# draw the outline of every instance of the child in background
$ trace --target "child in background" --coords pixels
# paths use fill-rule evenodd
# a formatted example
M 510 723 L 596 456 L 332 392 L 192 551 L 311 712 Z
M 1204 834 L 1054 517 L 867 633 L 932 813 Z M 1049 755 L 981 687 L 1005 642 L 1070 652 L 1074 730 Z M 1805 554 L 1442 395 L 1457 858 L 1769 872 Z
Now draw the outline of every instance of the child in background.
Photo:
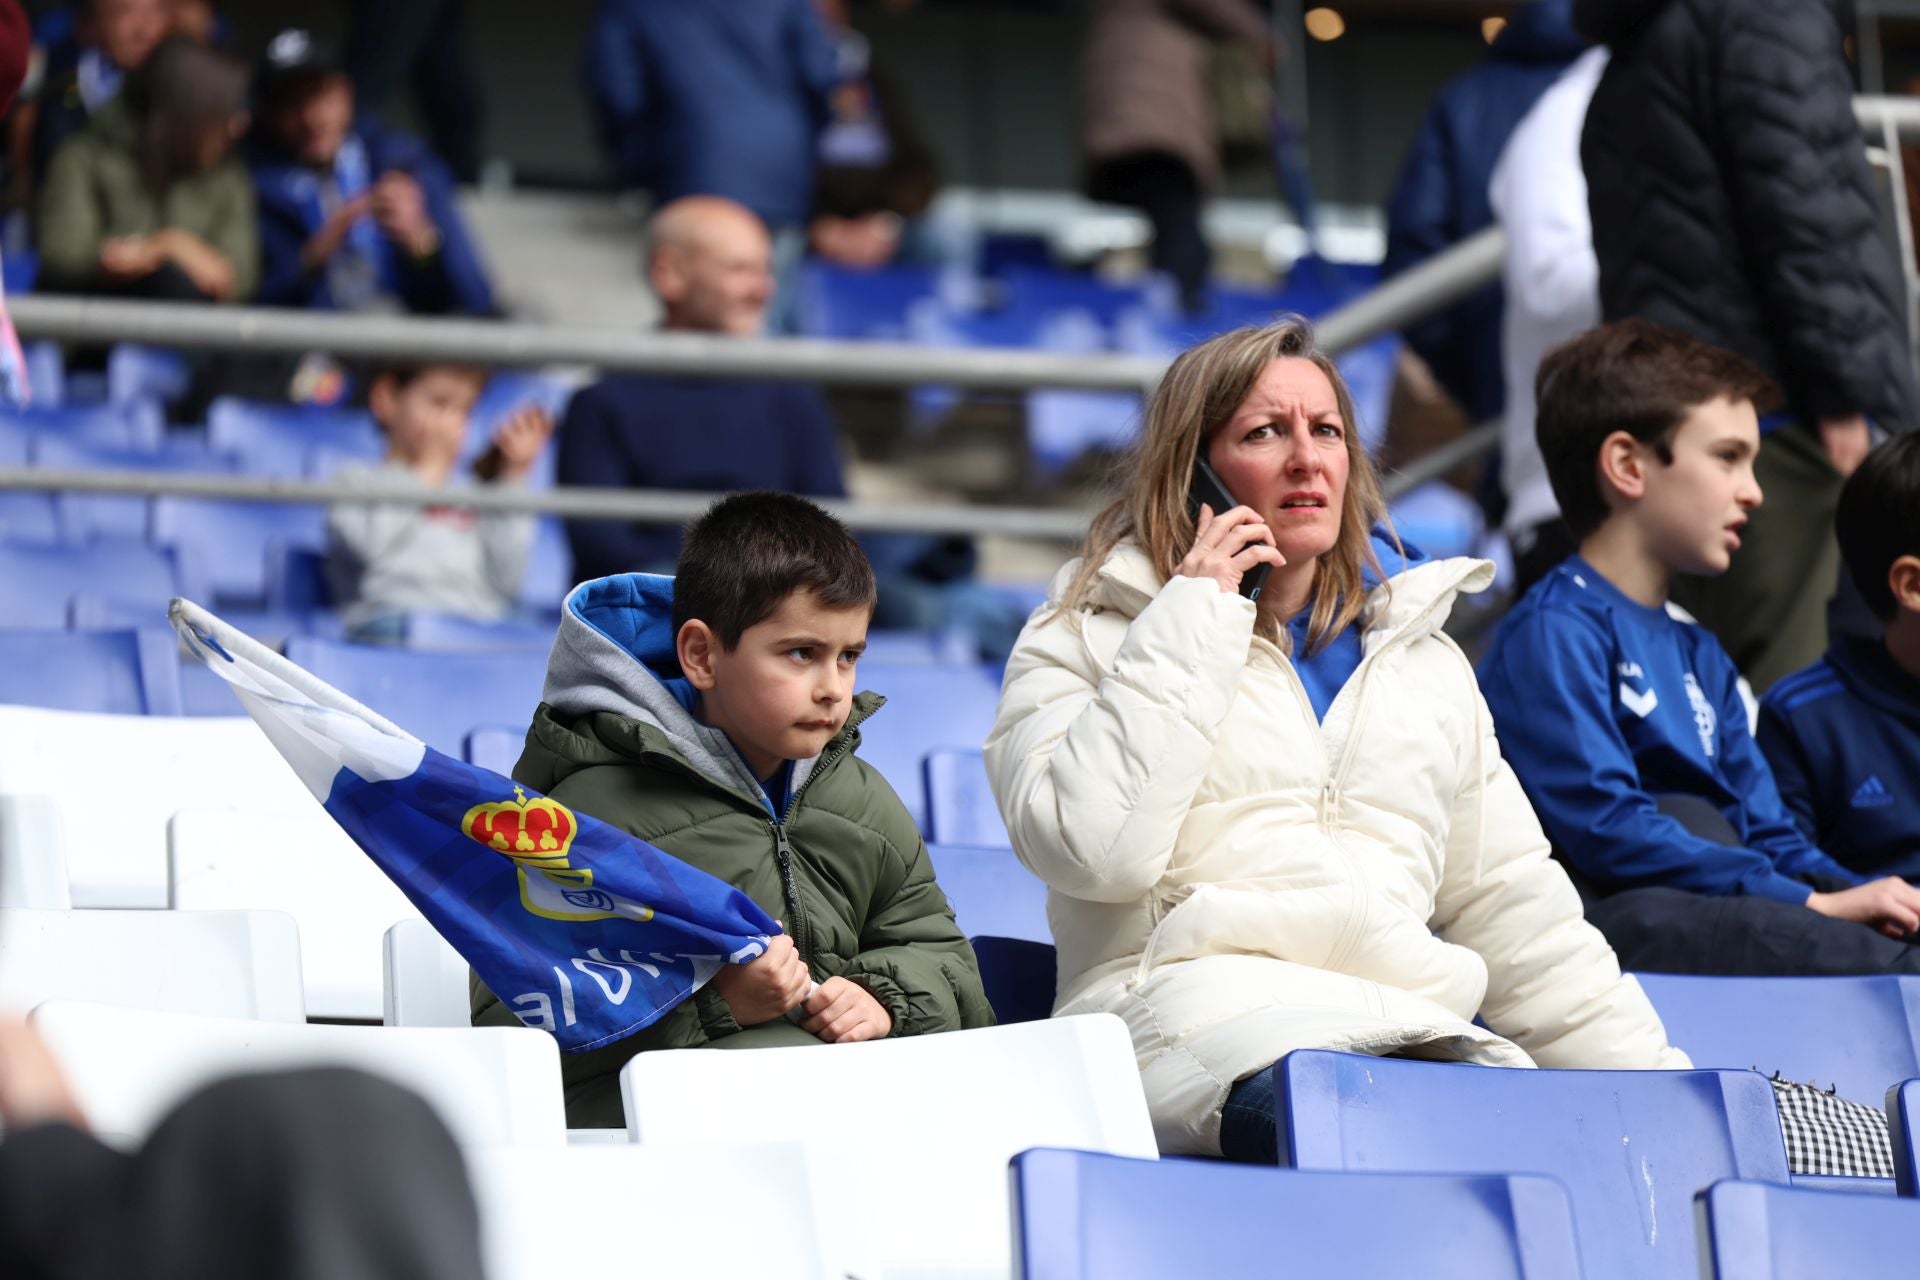
M 343 610 L 350 637 L 363 643 L 404 643 L 405 615 L 413 611 L 445 613 L 482 620 L 498 619 L 513 609 L 536 530 L 531 514 L 481 512 L 455 506 L 369 503 L 338 503 L 329 511 L 327 569 L 333 598 Z M 382 465 L 343 468 L 333 479 L 370 494 L 446 490 L 451 505 L 466 483 L 517 484 L 524 480 L 552 432 L 553 422 L 543 410 L 530 406 L 518 410 L 496 429 L 490 448 L 474 464 L 472 477 L 455 474 L 464 450 L 472 409 L 487 380 L 483 370 L 450 363 L 382 368 L 371 380 L 368 397 L 370 412 L 388 439 L 387 453 Z
M 1836 524 L 1843 559 L 1866 603 L 1883 624 L 1879 637 L 1834 636 L 1828 653 L 1813 665 L 1776 683 L 1763 701 L 1757 735 L 1788 807 L 1806 835 L 1859 874 L 1920 878 L 1920 435 L 1904 434 L 1877 446 L 1841 490 Z
M 1763 499 L 1752 468 L 1760 445 L 1757 408 L 1775 395 L 1767 377 L 1738 356 L 1640 319 L 1602 326 L 1550 352 L 1539 369 L 1537 434 L 1558 503 L 1580 549 L 1538 583 L 1503 621 L 1479 674 L 1500 742 L 1560 856 L 1586 881 L 1587 913 L 1629 969 L 1704 974 L 1804 975 L 1920 972 L 1920 949 L 1904 940 L 1920 926 L 1920 891 L 1893 877 L 1867 883 L 1810 841 L 1793 823 L 1752 735 L 1732 660 L 1708 631 L 1667 612 L 1669 587 L 1677 574 L 1712 575 L 1727 571 L 1748 515 Z
M 738 887 L 785 926 L 766 954 L 744 966 L 724 966 L 710 983 L 650 1026 L 610 1045 L 562 1057 L 568 1123 L 575 1128 L 624 1125 L 618 1072 L 638 1052 L 663 1048 L 745 1048 L 849 1042 L 989 1025 L 993 1021 L 974 956 L 939 886 L 915 823 L 883 776 L 854 754 L 862 724 L 882 700 L 856 691 L 856 669 L 876 600 L 874 572 L 850 533 L 819 507 L 792 495 L 759 492 L 722 499 L 689 529 L 674 578 L 631 572 L 585 582 L 569 595 L 550 661 L 546 689 L 513 777 L 564 805 L 611 823 Z M 472 991 L 477 1025 L 518 1025 L 514 1014 L 476 979 Z

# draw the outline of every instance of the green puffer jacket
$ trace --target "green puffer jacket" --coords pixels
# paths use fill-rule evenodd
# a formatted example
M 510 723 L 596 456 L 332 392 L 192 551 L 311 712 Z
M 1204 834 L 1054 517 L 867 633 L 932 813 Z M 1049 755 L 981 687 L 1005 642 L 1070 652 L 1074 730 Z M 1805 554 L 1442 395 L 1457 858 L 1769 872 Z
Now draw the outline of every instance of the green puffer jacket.
M 568 599 L 550 662 L 545 693 L 513 776 L 560 803 L 619 827 L 740 888 L 785 926 L 816 981 L 839 975 L 863 984 L 888 1010 L 897 1036 L 992 1024 L 975 959 L 934 876 L 925 846 L 910 816 L 885 780 L 856 755 L 860 725 L 884 700 L 868 692 L 857 695 L 847 724 L 817 758 L 796 762 L 787 810 L 777 821 L 759 784 L 721 733 L 696 721 L 671 648 L 671 578 L 631 574 L 584 583 Z M 612 1045 L 562 1058 L 570 1124 L 578 1128 L 623 1124 L 616 1074 L 634 1054 L 651 1049 L 821 1043 L 784 1019 L 743 1030 L 709 986 L 639 1033 Z M 474 978 L 474 1023 L 513 1026 L 516 1017 Z

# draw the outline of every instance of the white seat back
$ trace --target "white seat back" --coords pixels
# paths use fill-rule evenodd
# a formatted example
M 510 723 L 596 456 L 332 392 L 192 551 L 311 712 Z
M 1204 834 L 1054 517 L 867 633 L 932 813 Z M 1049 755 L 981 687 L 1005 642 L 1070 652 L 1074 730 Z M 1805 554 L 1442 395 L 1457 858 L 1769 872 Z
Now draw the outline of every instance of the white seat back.
M 308 791 L 254 723 L 245 717 L 157 717 L 70 712 L 0 705 L 0 795 L 42 794 L 56 803 L 64 831 L 64 856 L 73 907 L 165 907 L 167 903 L 166 827 L 169 817 L 180 808 L 236 803 L 318 808 Z M 0 862 L 11 856 L 12 848 L 0 845 Z
M 50 911 L 0 909 L 0 1005 L 23 1012 L 47 1000 L 99 1001 L 169 1012 L 295 1023 L 305 1022 L 298 933 L 293 919 L 280 913 L 225 911 Z
M 386 931 L 383 945 L 384 1021 L 389 1026 L 463 1027 L 471 1024 L 469 964 L 424 918 L 398 921 Z
M 95 1131 L 111 1142 L 138 1143 L 187 1093 L 233 1073 L 323 1065 L 355 1066 L 412 1088 L 428 1099 L 461 1145 L 564 1146 L 565 1125 L 557 1043 L 546 1033 L 528 1028 L 409 1029 L 315 1024 L 296 1025 L 162 1013 L 95 1004 L 55 1001 L 38 1006 L 31 1018 L 65 1070 Z
M 490 1280 L 546 1280 L 558 1276 L 647 1276 L 723 1280 L 750 1274 L 758 1280 L 822 1280 L 847 1273 L 826 1265 L 815 1219 L 820 1192 L 810 1186 L 808 1160 L 799 1144 L 712 1144 L 703 1146 L 647 1148 L 628 1145 L 469 1151 L 466 1160 L 480 1210 L 484 1255 Z
M 42 910 L 66 910 L 72 906 L 65 857 L 65 830 L 56 798 L 41 794 L 0 794 L 0 908 L 22 908 Z
M 801 1141 L 807 1143 L 825 1187 L 860 1188 L 859 1194 L 828 1197 L 818 1206 L 835 1246 L 860 1251 L 847 1265 L 855 1275 L 944 1267 L 968 1274 L 1007 1275 L 1012 1257 L 1007 1166 L 1013 1154 L 1042 1145 L 1154 1158 L 1157 1150 L 1131 1042 L 1119 1017 L 1097 1014 L 983 1029 L 818 1048 L 801 1046 L 734 1053 L 703 1050 L 657 1051 L 638 1055 L 622 1070 L 621 1083 L 630 1130 L 640 1144 L 692 1145 L 731 1141 Z M 941 1205 L 941 1222 L 928 1223 L 925 1205 Z
M 300 927 L 308 1009 L 314 1016 L 372 1020 L 382 1018 L 382 939 L 396 920 L 418 917 L 417 909 L 321 808 L 309 799 L 301 807 L 281 809 L 184 808 L 171 818 L 168 837 L 169 905 L 177 909 L 249 909 L 286 911 Z

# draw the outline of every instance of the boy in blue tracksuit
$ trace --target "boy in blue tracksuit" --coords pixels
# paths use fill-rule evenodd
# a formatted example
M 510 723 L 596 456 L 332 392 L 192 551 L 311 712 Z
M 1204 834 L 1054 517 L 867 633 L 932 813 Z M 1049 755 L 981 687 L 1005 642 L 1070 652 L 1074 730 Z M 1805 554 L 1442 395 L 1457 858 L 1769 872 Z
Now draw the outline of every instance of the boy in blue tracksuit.
M 1725 573 L 1748 515 L 1763 500 L 1752 469 L 1760 444 L 1757 408 L 1774 394 L 1767 377 L 1733 354 L 1637 319 L 1602 326 L 1549 353 L 1539 370 L 1537 432 L 1555 494 L 1580 550 L 1536 585 L 1505 619 L 1481 668 L 1481 683 L 1503 748 L 1557 850 L 1586 893 L 1589 919 L 1609 938 L 1625 968 L 1686 973 L 1793 974 L 1920 972 L 1920 949 L 1903 940 L 1920 926 L 1920 891 L 1893 877 L 1867 882 L 1809 840 L 1793 821 L 1751 733 L 1733 662 L 1708 631 L 1666 610 L 1673 575 Z
M 1757 734 L 1788 808 L 1804 833 L 1857 873 L 1920 878 L 1920 434 L 1896 436 L 1877 447 L 1842 488 L 1836 523 L 1844 561 L 1865 602 L 1883 624 L 1880 637 L 1835 636 L 1825 658 L 1775 684 L 1763 702 Z

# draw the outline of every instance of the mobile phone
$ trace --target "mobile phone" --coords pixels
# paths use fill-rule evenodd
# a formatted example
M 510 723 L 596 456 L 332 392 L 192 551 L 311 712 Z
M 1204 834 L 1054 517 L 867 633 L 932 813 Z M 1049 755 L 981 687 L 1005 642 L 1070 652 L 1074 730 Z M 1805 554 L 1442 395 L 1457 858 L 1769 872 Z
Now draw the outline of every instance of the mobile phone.
M 1216 517 L 1239 504 L 1204 458 L 1196 458 L 1188 499 L 1189 514 L 1197 525 L 1201 504 L 1209 506 Z M 1240 594 L 1249 600 L 1257 602 L 1273 566 L 1262 561 L 1243 574 L 1240 585 Z

